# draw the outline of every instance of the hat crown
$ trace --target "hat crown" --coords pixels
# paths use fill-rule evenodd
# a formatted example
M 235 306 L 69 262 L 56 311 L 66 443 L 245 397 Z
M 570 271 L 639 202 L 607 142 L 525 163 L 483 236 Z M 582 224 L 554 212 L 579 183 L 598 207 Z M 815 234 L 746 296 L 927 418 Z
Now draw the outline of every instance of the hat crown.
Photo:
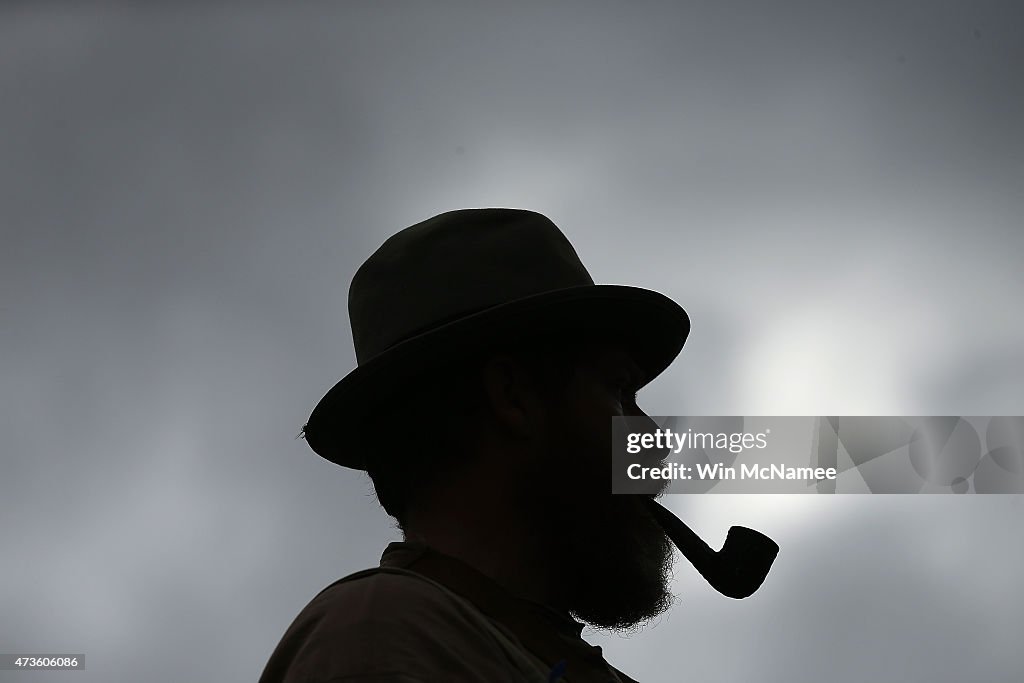
M 473 313 L 520 299 L 562 289 L 595 285 L 568 239 L 546 216 L 529 210 L 490 208 L 459 210 L 443 213 L 404 229 L 386 240 L 355 273 L 349 291 L 349 313 L 357 362 L 361 365 L 408 338 Z

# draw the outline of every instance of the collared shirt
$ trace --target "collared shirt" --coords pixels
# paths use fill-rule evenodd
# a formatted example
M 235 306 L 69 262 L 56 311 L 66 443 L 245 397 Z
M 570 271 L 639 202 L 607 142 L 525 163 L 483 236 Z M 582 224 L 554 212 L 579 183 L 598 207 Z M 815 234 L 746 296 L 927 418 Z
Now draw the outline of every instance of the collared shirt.
M 599 647 L 589 645 L 581 637 L 583 625 L 566 614 L 515 596 L 466 563 L 417 543 L 392 542 L 382 554 L 380 566 L 345 577 L 321 591 L 296 617 L 267 663 L 259 683 L 424 683 L 443 682 L 532 683 L 637 683 L 606 663 Z

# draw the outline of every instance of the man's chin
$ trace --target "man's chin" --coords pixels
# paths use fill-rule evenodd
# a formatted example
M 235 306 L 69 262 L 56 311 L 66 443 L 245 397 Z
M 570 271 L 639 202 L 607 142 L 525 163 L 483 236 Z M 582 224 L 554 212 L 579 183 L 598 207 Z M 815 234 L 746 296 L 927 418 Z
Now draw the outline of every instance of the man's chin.
M 662 613 L 671 605 L 672 597 L 668 589 L 674 546 L 636 496 L 612 496 L 614 500 L 603 514 L 598 513 L 588 526 L 589 530 L 576 536 L 589 541 L 575 548 L 575 577 L 568 577 L 569 609 L 578 619 L 596 627 L 614 629 L 631 628 Z

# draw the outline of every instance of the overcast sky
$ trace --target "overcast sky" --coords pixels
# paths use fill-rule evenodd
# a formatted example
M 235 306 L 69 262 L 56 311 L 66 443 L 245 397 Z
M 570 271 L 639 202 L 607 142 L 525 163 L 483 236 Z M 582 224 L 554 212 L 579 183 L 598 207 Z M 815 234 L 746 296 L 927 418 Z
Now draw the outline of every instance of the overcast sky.
M 880 2 L 490 3 L 289 4 L 287 9 L 243 9 L 241 3 L 141 10 L 127 4 L 5 3 L 0 10 L 0 476 L 0 652 L 85 652 L 87 671 L 46 677 L 53 681 L 254 681 L 293 616 L 333 579 L 377 563 L 382 547 L 399 536 L 376 504 L 366 477 L 321 460 L 295 435 L 323 393 L 355 365 L 345 301 L 353 271 L 389 234 L 437 213 L 469 206 L 512 206 L 542 211 L 563 228 L 597 281 L 658 289 L 683 304 L 694 322 L 690 340 L 676 363 L 640 395 L 641 406 L 654 415 L 1024 414 L 1024 229 L 1024 44 L 1016 2 Z M 715 545 L 733 523 L 757 527 L 778 539 L 783 551 L 761 592 L 742 602 L 718 596 L 681 560 L 673 583 L 680 604 L 635 635 L 590 634 L 616 666 L 642 681 L 1019 681 L 1024 673 L 1024 533 L 1022 496 L 704 496 L 669 503 Z M 44 680 L 44 676 L 0 672 L 0 681 Z

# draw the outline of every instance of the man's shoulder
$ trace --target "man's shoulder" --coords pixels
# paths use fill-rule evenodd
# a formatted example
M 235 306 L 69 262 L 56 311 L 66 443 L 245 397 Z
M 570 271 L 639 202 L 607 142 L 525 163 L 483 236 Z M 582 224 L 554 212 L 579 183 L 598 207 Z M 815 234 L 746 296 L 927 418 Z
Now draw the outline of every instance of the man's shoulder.
M 400 633 L 407 637 L 417 636 L 448 639 L 463 626 L 468 636 L 476 634 L 467 606 L 460 598 L 429 579 L 409 571 L 382 567 L 365 570 L 336 581 L 317 594 L 300 612 L 289 630 L 331 639 L 358 637 L 378 631 L 385 631 L 393 636 Z
M 507 669 L 505 650 L 493 628 L 482 628 L 485 618 L 470 604 L 433 581 L 407 570 L 383 567 L 359 572 L 333 583 L 316 595 L 300 612 L 286 632 L 265 669 L 261 683 L 300 681 L 326 681 L 347 676 L 377 675 L 420 676 L 424 681 L 435 680 L 439 672 L 449 672 L 452 680 L 471 680 L 462 676 L 476 675 L 496 665 L 494 676 Z

